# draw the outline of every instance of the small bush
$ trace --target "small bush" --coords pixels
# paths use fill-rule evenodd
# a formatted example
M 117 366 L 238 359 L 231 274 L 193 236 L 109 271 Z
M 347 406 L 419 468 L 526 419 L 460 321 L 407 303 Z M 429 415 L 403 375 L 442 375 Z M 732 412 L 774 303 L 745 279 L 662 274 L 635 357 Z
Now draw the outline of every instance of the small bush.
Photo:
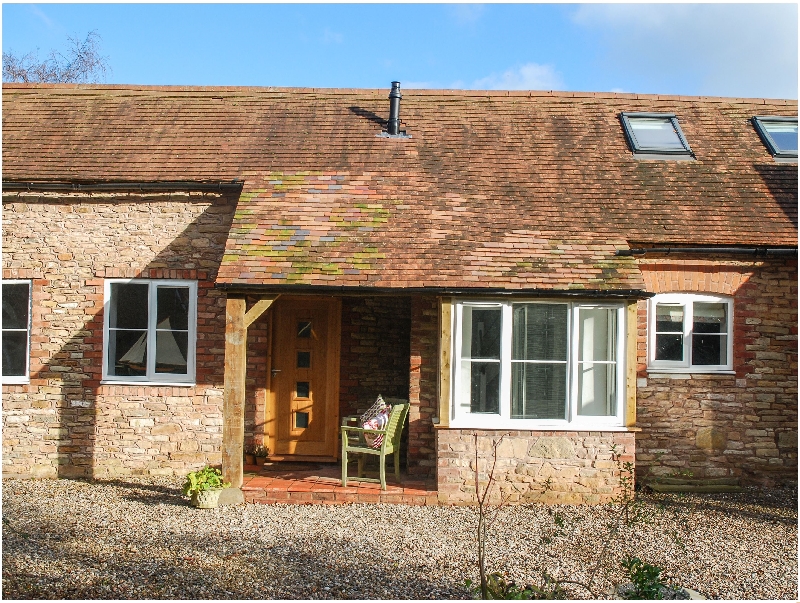
M 207 466 L 201 470 L 190 472 L 187 476 L 186 481 L 183 486 L 183 494 L 190 497 L 197 492 L 213 489 L 227 488 L 231 483 L 223 482 L 221 470 Z

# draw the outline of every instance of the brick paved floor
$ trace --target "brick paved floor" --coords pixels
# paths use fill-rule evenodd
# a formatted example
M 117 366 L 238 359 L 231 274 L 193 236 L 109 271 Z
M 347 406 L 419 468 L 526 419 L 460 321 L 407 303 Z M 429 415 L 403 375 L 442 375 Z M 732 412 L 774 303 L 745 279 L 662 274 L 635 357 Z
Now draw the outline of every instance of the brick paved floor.
M 422 505 L 439 505 L 435 481 L 427 481 L 402 475 L 402 484 L 395 481 L 393 471 L 387 471 L 387 490 L 380 490 L 380 484 L 348 481 L 346 488 L 341 486 L 341 464 L 299 463 L 284 463 L 274 462 L 263 466 L 245 465 L 242 489 L 246 502 L 257 503 L 324 504 L 363 503 L 388 503 Z M 355 475 L 357 471 L 355 465 L 350 467 L 349 476 Z M 377 477 L 377 470 L 367 473 L 367 477 Z

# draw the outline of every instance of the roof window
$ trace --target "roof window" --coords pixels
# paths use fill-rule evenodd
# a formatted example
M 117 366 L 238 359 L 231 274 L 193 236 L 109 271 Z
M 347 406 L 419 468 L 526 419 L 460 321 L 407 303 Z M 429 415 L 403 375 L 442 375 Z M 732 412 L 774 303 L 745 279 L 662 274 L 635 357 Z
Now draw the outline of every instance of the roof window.
M 635 157 L 649 159 L 693 159 L 693 154 L 681 130 L 677 117 L 673 114 L 643 113 L 631 113 L 623 112 L 620 116 L 627 139 Z
M 777 158 L 798 158 L 798 119 L 794 117 L 757 116 L 753 118 L 753 123 L 762 140 L 772 155 Z

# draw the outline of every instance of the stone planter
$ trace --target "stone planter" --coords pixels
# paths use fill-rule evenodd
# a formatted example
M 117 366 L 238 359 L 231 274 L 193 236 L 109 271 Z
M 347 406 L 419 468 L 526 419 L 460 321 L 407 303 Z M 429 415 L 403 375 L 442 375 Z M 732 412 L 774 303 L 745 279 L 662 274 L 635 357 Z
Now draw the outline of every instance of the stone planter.
M 267 456 L 257 456 L 256 455 L 255 460 L 257 466 L 261 467 L 265 464 Z
M 197 492 L 192 495 L 191 500 L 192 505 L 198 508 L 216 508 L 218 505 L 220 496 L 223 490 L 221 487 L 216 489 L 210 489 Z
M 251 466 L 256 464 L 256 459 L 255 455 L 247 453 L 245 453 L 244 456 L 244 461 L 245 465 L 251 465 Z

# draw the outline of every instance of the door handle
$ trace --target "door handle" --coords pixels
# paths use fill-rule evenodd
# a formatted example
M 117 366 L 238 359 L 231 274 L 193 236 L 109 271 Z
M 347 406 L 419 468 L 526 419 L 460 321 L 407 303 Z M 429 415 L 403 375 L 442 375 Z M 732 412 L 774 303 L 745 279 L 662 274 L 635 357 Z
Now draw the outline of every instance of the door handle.
M 281 372 L 281 369 L 273 369 L 275 368 L 271 369 L 271 374 L 272 378 L 276 377 L 277 373 Z

